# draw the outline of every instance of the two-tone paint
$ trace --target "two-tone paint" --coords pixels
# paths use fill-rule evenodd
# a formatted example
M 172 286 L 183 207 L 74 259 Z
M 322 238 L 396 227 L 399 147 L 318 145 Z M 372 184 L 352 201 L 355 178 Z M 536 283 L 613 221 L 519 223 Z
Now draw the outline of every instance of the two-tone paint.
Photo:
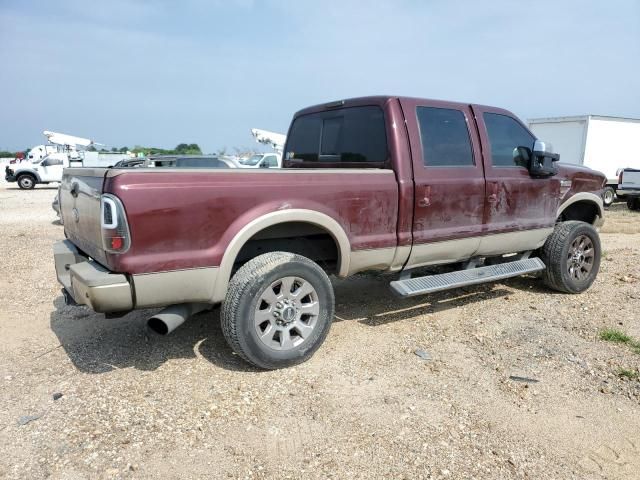
M 315 225 L 333 237 L 339 256 L 336 273 L 343 277 L 365 269 L 393 270 L 462 260 L 478 255 L 493 255 L 540 248 L 572 196 L 580 193 L 584 201 L 593 203 L 602 219 L 602 203 L 598 196 L 605 177 L 587 169 L 560 168 L 560 174 L 550 178 L 532 178 L 525 167 L 496 168 L 491 165 L 491 148 L 482 117 L 483 112 L 501 113 L 521 122 L 508 111 L 486 106 L 401 97 L 370 97 L 344 101 L 343 107 L 377 105 L 384 110 L 389 155 L 387 163 L 378 169 L 332 168 L 287 168 L 272 170 L 97 169 L 68 169 L 63 182 L 61 202 L 67 235 L 80 249 L 113 272 L 126 274 L 132 281 L 137 306 L 169 304 L 179 301 L 222 301 L 236 257 L 243 245 L 263 229 L 279 223 L 301 222 Z M 424 165 L 416 109 L 419 105 L 461 110 L 467 120 L 475 165 L 468 167 L 429 167 Z M 124 254 L 106 254 L 95 236 L 99 223 L 96 206 L 100 192 L 116 195 L 125 207 L 132 245 Z M 328 108 L 321 105 L 299 111 L 293 118 Z M 80 184 L 78 195 L 71 195 L 71 184 Z M 81 216 L 79 222 L 70 220 L 73 210 Z M 168 281 L 172 288 L 159 288 Z M 93 198 L 93 202 L 83 203 L 82 199 Z

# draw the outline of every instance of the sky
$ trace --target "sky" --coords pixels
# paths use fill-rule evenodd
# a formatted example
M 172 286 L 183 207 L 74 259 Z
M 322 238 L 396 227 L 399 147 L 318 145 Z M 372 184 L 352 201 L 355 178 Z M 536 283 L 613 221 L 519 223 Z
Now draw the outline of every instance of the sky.
M 44 142 L 43 129 L 90 138 L 105 145 L 118 147 L 140 145 L 172 148 L 179 143 L 198 143 L 205 152 L 256 146 L 249 132 L 254 127 L 285 133 L 294 112 L 307 106 L 356 96 L 379 94 L 401 95 L 486 104 L 508 109 L 523 118 L 593 114 L 640 118 L 640 0 L 538 0 L 534 2 L 430 0 L 361 1 L 357 0 L 199 0 L 167 1 L 118 0 L 102 1 L 66 0 L 52 1 L 0 0 L 0 150 L 24 149 Z

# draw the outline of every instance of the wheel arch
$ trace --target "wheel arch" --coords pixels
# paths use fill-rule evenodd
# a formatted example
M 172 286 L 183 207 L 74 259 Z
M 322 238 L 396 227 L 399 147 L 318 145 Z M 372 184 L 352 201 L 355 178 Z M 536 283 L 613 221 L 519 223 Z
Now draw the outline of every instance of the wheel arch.
M 350 241 L 343 227 L 333 218 L 323 213 L 317 211 L 304 209 L 288 209 L 265 214 L 246 224 L 231 240 L 227 246 L 217 273 L 212 302 L 221 302 L 225 297 L 233 269 L 239 254 L 244 246 L 254 237 L 270 227 L 292 223 L 307 223 L 319 228 L 331 236 L 336 244 L 338 257 L 337 274 L 344 278 L 349 271 L 350 255 Z
M 585 221 L 591 224 L 595 227 L 600 227 L 604 222 L 604 210 L 603 201 L 601 197 L 593 193 L 587 192 L 580 192 L 573 195 L 559 206 L 556 217 L 558 221 L 575 220 Z
M 16 180 L 18 180 L 20 176 L 24 175 L 28 175 L 33 177 L 35 179 L 36 183 L 42 183 L 41 177 L 39 175 L 36 171 L 30 170 L 21 170 L 23 171 L 18 171 L 14 173 Z

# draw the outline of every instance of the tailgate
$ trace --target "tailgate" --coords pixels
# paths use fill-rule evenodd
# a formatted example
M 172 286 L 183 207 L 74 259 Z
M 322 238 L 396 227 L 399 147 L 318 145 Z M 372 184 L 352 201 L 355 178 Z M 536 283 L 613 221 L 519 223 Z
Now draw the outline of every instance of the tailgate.
M 620 189 L 629 190 L 640 190 L 640 170 L 632 169 L 624 169 L 622 176 L 622 182 L 619 186 Z
M 65 234 L 81 251 L 103 265 L 107 265 L 106 257 L 102 242 L 101 221 L 101 197 L 105 175 L 108 169 L 104 168 L 67 168 L 64 172 L 60 188 L 60 208 L 62 217 L 64 221 Z

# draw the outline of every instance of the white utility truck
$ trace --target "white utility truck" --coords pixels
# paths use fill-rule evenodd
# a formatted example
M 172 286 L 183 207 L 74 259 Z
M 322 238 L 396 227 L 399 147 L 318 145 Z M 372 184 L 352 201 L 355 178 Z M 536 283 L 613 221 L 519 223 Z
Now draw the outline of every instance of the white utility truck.
M 604 173 L 607 178 L 607 185 L 603 192 L 604 205 L 607 206 L 614 202 L 618 181 L 618 175 L 623 168 L 631 168 L 640 169 L 640 157 L 637 146 L 640 135 L 640 119 L 625 118 L 593 115 L 528 119 L 528 124 L 531 131 L 539 138 L 543 138 L 551 143 L 556 151 L 561 155 L 561 162 L 586 166 Z M 618 197 L 623 198 L 623 192 L 618 191 Z
M 109 167 L 121 160 L 128 159 L 129 155 L 125 153 L 118 153 L 78 150 L 78 147 L 89 147 L 95 145 L 92 140 L 44 130 L 44 134 L 47 138 L 50 144 L 35 147 L 29 151 L 28 161 L 5 166 L 5 180 L 9 182 L 17 182 L 21 189 L 33 189 L 36 184 L 47 184 L 53 182 L 60 182 L 63 175 L 63 169 L 71 166 L 82 167 Z M 42 156 L 43 152 L 48 154 Z
M 274 153 L 257 153 L 248 158 L 242 159 L 238 161 L 239 168 L 281 168 L 282 164 L 282 158 L 280 154 Z
M 270 131 L 259 129 L 251 128 L 251 133 L 257 142 L 262 144 L 271 146 L 275 152 L 281 155 L 283 151 L 286 140 L 286 135 Z
M 240 168 L 282 168 L 282 153 L 286 139 L 286 135 L 260 129 L 253 128 L 251 133 L 257 143 L 270 146 L 275 152 L 261 153 L 257 153 L 247 158 L 238 160 L 238 164 Z

